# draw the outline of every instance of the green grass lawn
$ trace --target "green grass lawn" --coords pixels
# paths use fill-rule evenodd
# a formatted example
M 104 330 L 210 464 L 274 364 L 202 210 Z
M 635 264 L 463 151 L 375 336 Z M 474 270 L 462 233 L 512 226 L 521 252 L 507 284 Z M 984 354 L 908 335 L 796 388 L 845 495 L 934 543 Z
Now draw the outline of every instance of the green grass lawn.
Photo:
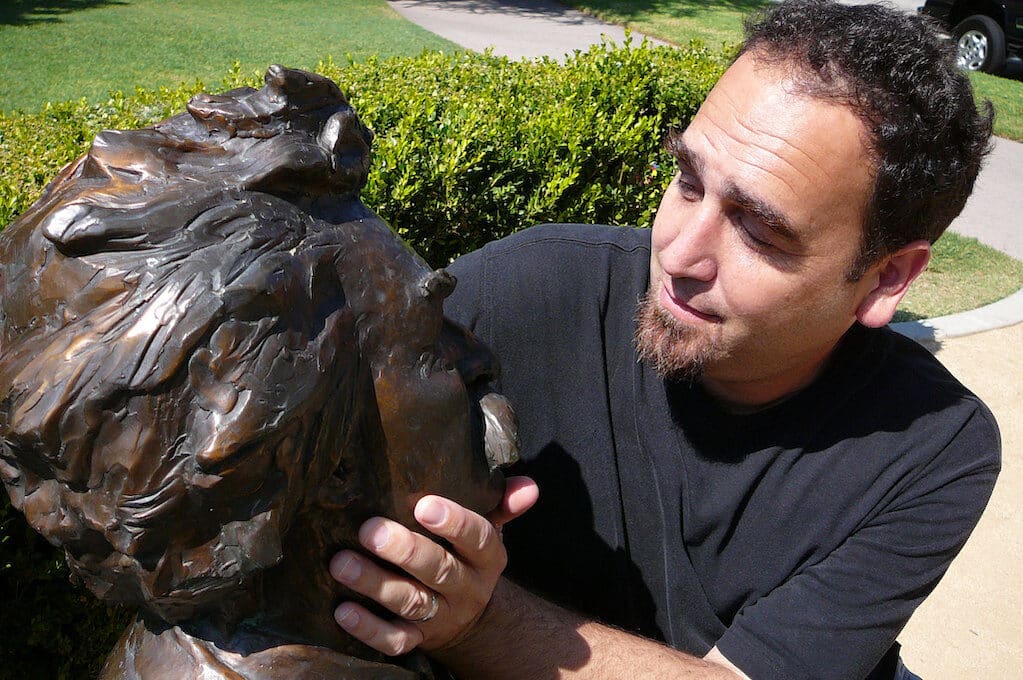
M 974 238 L 947 231 L 935 244 L 930 265 L 909 290 L 896 315 L 896 321 L 936 317 L 971 309 L 997 301 L 1023 288 L 1023 263 L 1001 252 L 980 243 Z
M 0 111 L 38 111 L 45 102 L 83 98 L 100 101 L 111 90 L 133 91 L 134 86 L 171 87 L 198 79 L 216 85 L 236 60 L 244 73 L 263 72 L 270 63 L 310 69 L 329 56 L 342 63 L 348 54 L 358 60 L 375 53 L 382 56 L 419 54 L 424 49 L 456 50 L 457 46 L 402 19 L 381 0 L 234 0 L 230 2 L 203 0 L 0 0 Z
M 678 44 L 686 44 L 695 39 L 712 48 L 733 47 L 741 40 L 743 17 L 770 4 L 770 0 L 722 0 L 715 2 L 694 0 L 566 0 L 568 4 L 609 22 L 626 26 L 645 34 L 653 36 Z
M 995 107 L 995 134 L 1002 137 L 1018 141 L 1023 141 L 1023 82 L 1016 80 L 991 75 L 983 73 L 971 73 L 970 78 L 973 83 L 975 93 L 979 98 L 990 100 Z

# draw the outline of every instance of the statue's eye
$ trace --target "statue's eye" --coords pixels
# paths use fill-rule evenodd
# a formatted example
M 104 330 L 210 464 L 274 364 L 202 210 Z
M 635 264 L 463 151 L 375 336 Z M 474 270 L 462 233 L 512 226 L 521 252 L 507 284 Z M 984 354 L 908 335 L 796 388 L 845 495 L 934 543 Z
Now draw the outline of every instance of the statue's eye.
M 432 374 L 440 372 L 449 372 L 456 369 L 452 364 L 445 356 L 436 354 L 432 351 L 424 351 L 420 356 L 418 362 L 419 373 L 425 378 Z

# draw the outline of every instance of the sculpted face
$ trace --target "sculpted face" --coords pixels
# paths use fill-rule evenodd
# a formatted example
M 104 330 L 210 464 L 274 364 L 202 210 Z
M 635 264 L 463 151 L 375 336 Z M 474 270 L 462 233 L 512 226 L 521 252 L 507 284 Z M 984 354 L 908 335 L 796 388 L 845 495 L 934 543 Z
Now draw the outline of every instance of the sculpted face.
M 349 299 L 353 313 L 365 319 L 370 332 L 362 338 L 362 350 L 371 361 L 373 386 L 385 448 L 399 455 L 389 454 L 391 487 L 389 493 L 395 505 L 388 513 L 414 527 L 411 509 L 424 492 L 424 479 L 429 479 L 430 492 L 459 500 L 468 506 L 479 509 L 493 507 L 504 482 L 496 466 L 511 462 L 515 454 L 502 443 L 514 441 L 514 426 L 503 398 L 491 392 L 486 386 L 498 373 L 497 361 L 490 351 L 465 330 L 443 317 L 442 304 L 457 282 L 443 270 L 432 271 L 387 230 L 363 236 L 348 254 L 362 265 L 345 269 L 344 287 L 371 293 Z M 479 451 L 485 450 L 493 468 L 479 465 Z
M 52 542 L 65 546 L 71 568 L 102 598 L 142 605 L 170 623 L 189 619 L 245 589 L 252 578 L 304 553 L 326 581 L 326 558 L 339 547 L 356 544 L 356 529 L 368 517 L 381 514 L 413 526 L 411 509 L 420 496 L 437 492 L 485 513 L 500 501 L 504 484 L 496 466 L 514 456 L 514 422 L 506 403 L 485 386 L 498 370 L 493 356 L 466 332 L 443 318 L 440 304 L 455 282 L 443 272 L 434 272 L 356 197 L 367 176 L 371 138 L 332 81 L 310 74 L 271 66 L 264 88 L 195 98 L 186 113 L 145 130 L 99 134 L 89 154 L 65 169 L 33 207 L 0 235 L 0 471 L 15 506 Z
M 680 170 L 663 197 L 653 227 L 650 290 L 637 340 L 647 357 L 669 370 L 683 370 L 695 361 L 701 364 L 704 384 L 712 391 L 739 402 L 762 403 L 807 383 L 851 324 L 876 280 L 876 271 L 852 283 L 846 277 L 860 249 L 866 205 L 872 192 L 872 168 L 864 125 L 847 107 L 798 94 L 783 66 L 764 65 L 748 54 L 741 57 L 718 82 L 683 135 L 672 144 Z

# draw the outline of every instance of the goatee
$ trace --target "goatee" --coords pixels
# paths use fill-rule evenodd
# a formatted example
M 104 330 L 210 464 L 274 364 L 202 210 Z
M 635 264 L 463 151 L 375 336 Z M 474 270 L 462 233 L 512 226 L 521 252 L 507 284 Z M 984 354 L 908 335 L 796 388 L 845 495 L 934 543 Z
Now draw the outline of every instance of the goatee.
M 684 325 L 660 306 L 655 295 L 649 289 L 640 300 L 636 316 L 635 346 L 640 359 L 652 367 L 663 379 L 698 381 L 703 375 L 707 362 L 719 355 L 719 351 L 713 340 L 696 328 Z

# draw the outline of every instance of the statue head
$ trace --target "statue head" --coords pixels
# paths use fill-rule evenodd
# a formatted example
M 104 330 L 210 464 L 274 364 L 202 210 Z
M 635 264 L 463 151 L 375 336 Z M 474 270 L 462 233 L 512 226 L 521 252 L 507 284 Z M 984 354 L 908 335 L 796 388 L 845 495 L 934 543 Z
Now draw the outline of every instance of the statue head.
M 0 473 L 13 501 L 36 530 L 65 549 L 71 569 L 101 598 L 139 604 L 170 623 L 194 617 L 286 558 L 289 532 L 318 537 L 324 570 L 330 551 L 354 543 L 360 522 L 380 513 L 412 526 L 411 507 L 424 493 L 441 493 L 484 513 L 499 502 L 504 484 L 496 466 L 512 456 L 514 426 L 507 405 L 485 387 L 498 370 L 493 356 L 467 332 L 444 318 L 441 304 L 456 282 L 443 271 L 433 271 L 357 198 L 368 171 L 372 133 L 363 126 L 334 83 L 319 76 L 273 66 L 263 88 L 194 97 L 186 113 L 142 130 L 101 132 L 86 155 L 63 170 L 36 204 L 0 235 Z

